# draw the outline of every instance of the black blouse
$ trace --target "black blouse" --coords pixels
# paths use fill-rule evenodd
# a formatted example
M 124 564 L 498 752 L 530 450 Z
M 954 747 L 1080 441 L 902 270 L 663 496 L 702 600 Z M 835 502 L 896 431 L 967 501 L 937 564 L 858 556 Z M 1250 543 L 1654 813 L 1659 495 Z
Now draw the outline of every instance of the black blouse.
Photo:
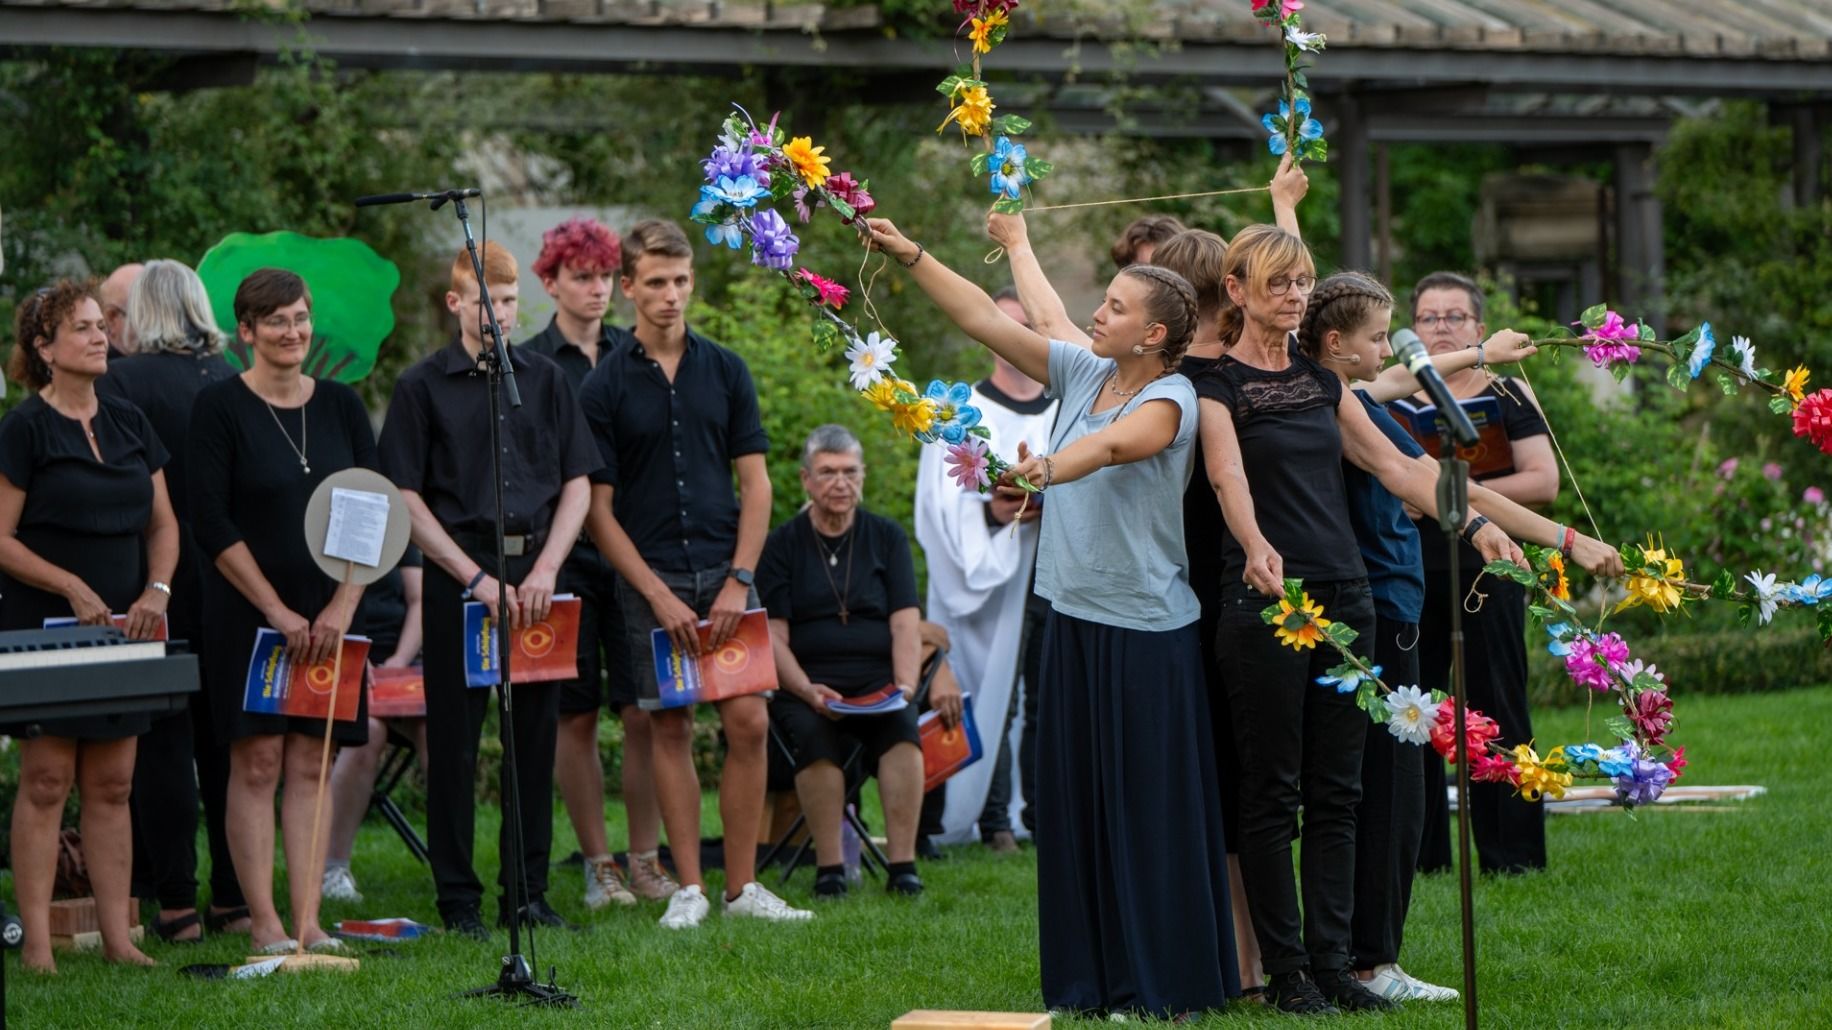
M 1305 356 L 1293 344 L 1289 345 L 1290 365 L 1279 371 L 1260 370 L 1226 355 L 1194 380 L 1199 397 L 1223 403 L 1233 420 L 1260 532 L 1281 556 L 1286 576 L 1322 581 L 1356 580 L 1366 575 L 1348 515 L 1348 502 L 1341 469 L 1343 450 L 1337 410 L 1343 392 L 1340 379 Z M 1247 555 L 1231 532 L 1222 541 L 1222 583 L 1237 583 L 1244 570 Z
M 151 473 L 165 467 L 170 457 L 146 416 L 134 404 L 98 394 L 98 410 L 91 424 L 103 460 L 98 463 L 79 421 L 66 417 L 34 393 L 0 421 L 0 473 L 26 494 L 17 529 L 22 537 L 35 530 L 99 537 L 142 534 L 150 520 L 153 495 Z
M 859 509 L 851 530 L 834 539 L 819 534 L 805 510 L 772 531 L 766 540 L 756 573 L 756 586 L 770 617 L 789 622 L 791 651 L 810 679 L 848 696 L 867 693 L 893 681 L 890 617 L 893 612 L 919 606 L 910 546 L 903 528 L 890 519 Z M 844 623 L 838 616 L 843 596 L 848 615 Z

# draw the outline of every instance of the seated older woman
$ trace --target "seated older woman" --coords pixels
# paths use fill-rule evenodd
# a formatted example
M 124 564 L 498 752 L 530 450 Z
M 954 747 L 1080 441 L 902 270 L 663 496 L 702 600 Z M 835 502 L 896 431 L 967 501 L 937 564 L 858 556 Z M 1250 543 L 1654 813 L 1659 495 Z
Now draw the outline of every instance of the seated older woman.
M 856 744 L 863 747 L 864 768 L 876 770 L 887 825 L 890 892 L 914 896 L 924 888 L 915 870 L 915 841 L 922 798 L 923 771 L 914 706 L 892 714 L 838 716 L 827 707 L 830 700 L 866 694 L 893 683 L 908 697 L 918 679 L 922 644 L 914 568 L 908 538 L 896 521 L 859 509 L 865 469 L 859 440 L 843 426 L 825 425 L 812 432 L 804 447 L 800 479 L 812 503 L 767 537 L 755 579 L 767 610 L 781 690 L 771 703 L 771 720 L 794 754 L 796 789 L 812 835 L 818 863 L 815 895 L 835 899 L 848 891 L 841 858 L 841 828 L 846 787 L 842 766 Z M 937 684 L 928 701 L 950 722 L 960 717 L 959 688 Z

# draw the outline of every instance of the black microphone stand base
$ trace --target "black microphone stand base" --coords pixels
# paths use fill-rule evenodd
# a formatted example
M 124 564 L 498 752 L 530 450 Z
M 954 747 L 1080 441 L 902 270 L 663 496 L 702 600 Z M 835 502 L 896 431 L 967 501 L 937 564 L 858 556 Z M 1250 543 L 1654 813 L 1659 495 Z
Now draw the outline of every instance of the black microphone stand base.
M 519 953 L 503 957 L 501 974 L 494 984 L 462 992 L 461 997 L 497 997 L 531 1006 L 573 1008 L 580 1007 L 579 999 L 554 983 L 551 969 L 548 983 L 542 984 L 536 980 L 525 959 Z

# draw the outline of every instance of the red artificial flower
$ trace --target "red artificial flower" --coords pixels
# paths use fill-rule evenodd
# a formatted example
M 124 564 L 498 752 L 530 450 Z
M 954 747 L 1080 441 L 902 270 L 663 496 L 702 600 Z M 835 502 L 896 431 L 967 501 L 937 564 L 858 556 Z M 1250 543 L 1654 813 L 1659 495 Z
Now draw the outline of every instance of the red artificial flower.
M 1626 714 L 1632 724 L 1643 736 L 1645 745 L 1651 747 L 1661 745 L 1672 726 L 1672 701 L 1663 690 L 1645 690 L 1636 696 L 1627 708 Z
M 1430 742 L 1435 751 L 1447 761 L 1455 761 L 1455 721 L 1454 700 L 1446 698 L 1440 705 L 1431 729 Z M 1474 709 L 1465 709 L 1465 728 L 1468 754 L 1478 756 L 1486 753 L 1488 743 L 1499 738 L 1500 729 L 1496 721 Z
M 1506 783 L 1512 786 L 1518 786 L 1519 772 L 1513 761 L 1507 757 L 1489 754 L 1484 754 L 1472 757 L 1470 777 L 1473 782 L 1483 782 Z
M 849 296 L 849 290 L 841 284 L 817 274 L 803 267 L 799 273 L 803 280 L 813 287 L 819 295 L 820 302 L 837 310 L 843 307 Z
M 837 199 L 852 207 L 854 211 L 853 217 L 842 219 L 847 224 L 852 224 L 857 218 L 869 216 L 875 209 L 875 200 L 849 172 L 842 172 L 830 177 L 825 184 L 827 191 Z
M 1796 436 L 1808 438 L 1825 453 L 1832 454 L 1832 389 L 1823 389 L 1803 398 L 1793 412 L 1793 431 Z
M 1689 764 L 1684 753 L 1685 748 L 1682 746 L 1675 749 L 1674 756 L 1667 764 L 1672 776 L 1670 783 L 1678 781 L 1684 768 Z

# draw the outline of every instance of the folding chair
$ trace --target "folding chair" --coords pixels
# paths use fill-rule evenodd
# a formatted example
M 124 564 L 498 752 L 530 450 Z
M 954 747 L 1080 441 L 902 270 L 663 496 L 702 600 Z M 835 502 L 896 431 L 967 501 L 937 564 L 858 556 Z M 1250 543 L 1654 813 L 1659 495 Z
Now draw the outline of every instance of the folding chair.
M 370 800 L 370 809 L 380 814 L 402 839 L 413 856 L 424 864 L 429 863 L 429 852 L 426 844 L 391 797 L 392 791 L 415 763 L 417 750 L 413 740 L 399 733 L 390 725 L 388 732 L 389 749 L 380 765 Z
M 847 788 L 843 806 L 844 817 L 861 841 L 861 865 L 876 876 L 889 871 L 889 861 L 873 840 L 868 827 L 858 813 L 861 792 L 869 773 L 860 768 L 864 747 L 856 742 L 840 768 Z M 763 856 L 758 865 L 759 870 L 769 867 L 805 829 L 806 812 L 798 812 L 794 820 Z M 926 699 L 934 678 L 947 656 L 946 648 L 937 648 L 925 665 L 911 704 L 919 708 Z M 787 883 L 812 847 L 812 835 L 807 833 L 795 848 L 785 863 L 779 883 Z M 770 744 L 793 766 L 794 758 L 792 750 L 772 722 L 769 731 Z

